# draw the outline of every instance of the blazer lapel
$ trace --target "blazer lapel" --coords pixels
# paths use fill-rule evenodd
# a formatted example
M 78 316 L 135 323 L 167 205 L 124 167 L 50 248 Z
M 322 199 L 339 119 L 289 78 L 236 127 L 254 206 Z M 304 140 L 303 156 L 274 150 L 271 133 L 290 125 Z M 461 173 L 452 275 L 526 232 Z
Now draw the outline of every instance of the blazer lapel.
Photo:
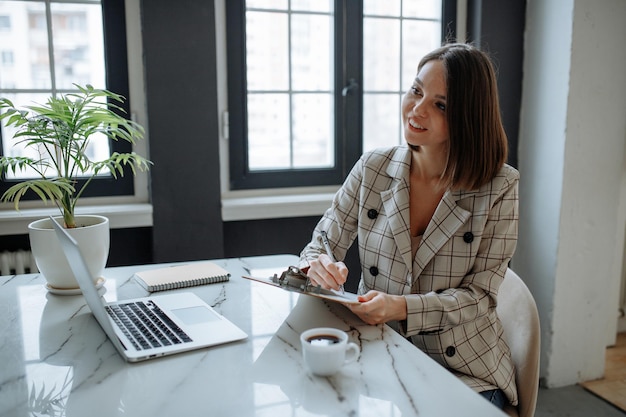
M 409 270 L 412 270 L 412 258 L 410 234 L 409 189 L 406 182 L 403 178 L 394 188 L 382 192 L 381 197 L 386 214 L 388 218 L 388 223 L 397 247 L 404 262 Z
M 415 259 L 416 270 L 413 271 L 415 276 L 420 274 L 444 244 L 446 244 L 456 232 L 467 220 L 471 216 L 470 212 L 461 207 L 456 203 L 467 194 L 459 191 L 447 191 L 438 206 L 425 232 L 421 243 L 417 251 Z
M 409 178 L 410 162 L 411 154 L 407 146 L 405 153 L 397 153 L 394 157 L 394 163 L 390 163 L 386 170 L 387 175 L 393 179 L 390 188 L 381 192 L 381 198 L 391 231 L 397 247 L 407 268 L 411 271 L 413 263 L 412 258 L 410 233 L 409 186 L 407 179 Z

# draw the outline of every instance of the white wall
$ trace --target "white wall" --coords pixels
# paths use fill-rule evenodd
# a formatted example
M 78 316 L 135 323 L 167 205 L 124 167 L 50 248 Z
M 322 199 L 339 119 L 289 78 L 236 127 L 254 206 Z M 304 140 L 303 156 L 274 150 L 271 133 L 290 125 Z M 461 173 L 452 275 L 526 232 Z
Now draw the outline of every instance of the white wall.
M 616 331 L 619 288 L 624 248 L 624 206 L 622 177 L 625 169 L 626 113 L 626 49 L 623 44 L 626 39 L 626 3 L 622 0 L 528 0 L 525 48 L 524 79 L 519 143 L 520 193 L 520 239 L 512 267 L 524 278 L 537 300 L 542 327 L 542 377 L 546 386 L 555 387 L 601 377 L 604 370 L 604 357 L 607 335 Z

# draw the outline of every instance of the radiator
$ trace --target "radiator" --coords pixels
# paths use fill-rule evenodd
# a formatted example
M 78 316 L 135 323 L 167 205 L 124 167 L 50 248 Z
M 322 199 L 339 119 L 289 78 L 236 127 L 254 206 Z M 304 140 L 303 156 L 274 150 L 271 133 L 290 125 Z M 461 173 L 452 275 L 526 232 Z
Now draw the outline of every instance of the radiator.
M 24 250 L 18 250 L 16 251 L 4 251 L 0 253 L 0 275 L 9 275 L 39 272 L 34 259 L 32 252 Z

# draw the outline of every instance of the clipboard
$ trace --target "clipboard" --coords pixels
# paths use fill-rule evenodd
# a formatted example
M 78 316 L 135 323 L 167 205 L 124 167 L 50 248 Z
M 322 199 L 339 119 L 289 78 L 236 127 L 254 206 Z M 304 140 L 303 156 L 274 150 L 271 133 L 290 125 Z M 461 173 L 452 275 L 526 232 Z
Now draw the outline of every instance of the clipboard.
M 243 278 L 277 287 L 287 291 L 298 293 L 337 302 L 344 304 L 359 304 L 358 298 L 357 294 L 346 292 L 342 292 L 330 289 L 324 289 L 319 286 L 312 285 L 308 276 L 298 268 L 294 266 L 291 266 L 279 276 L 276 274 L 267 278 L 246 276 L 242 275 Z

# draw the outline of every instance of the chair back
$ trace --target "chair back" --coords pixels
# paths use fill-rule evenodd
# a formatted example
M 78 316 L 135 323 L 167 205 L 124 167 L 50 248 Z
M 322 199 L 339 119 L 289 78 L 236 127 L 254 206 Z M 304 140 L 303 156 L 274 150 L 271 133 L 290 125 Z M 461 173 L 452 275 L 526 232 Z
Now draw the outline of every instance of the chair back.
M 520 417 L 534 417 L 538 392 L 539 378 L 540 352 L 540 326 L 538 312 L 535 301 L 528 288 L 519 276 L 508 268 L 498 293 L 498 303 L 496 310 L 503 327 L 505 340 L 510 347 L 512 358 L 516 371 L 516 381 L 519 403 L 516 410 L 512 407 L 504 410 L 511 415 L 516 415 Z

